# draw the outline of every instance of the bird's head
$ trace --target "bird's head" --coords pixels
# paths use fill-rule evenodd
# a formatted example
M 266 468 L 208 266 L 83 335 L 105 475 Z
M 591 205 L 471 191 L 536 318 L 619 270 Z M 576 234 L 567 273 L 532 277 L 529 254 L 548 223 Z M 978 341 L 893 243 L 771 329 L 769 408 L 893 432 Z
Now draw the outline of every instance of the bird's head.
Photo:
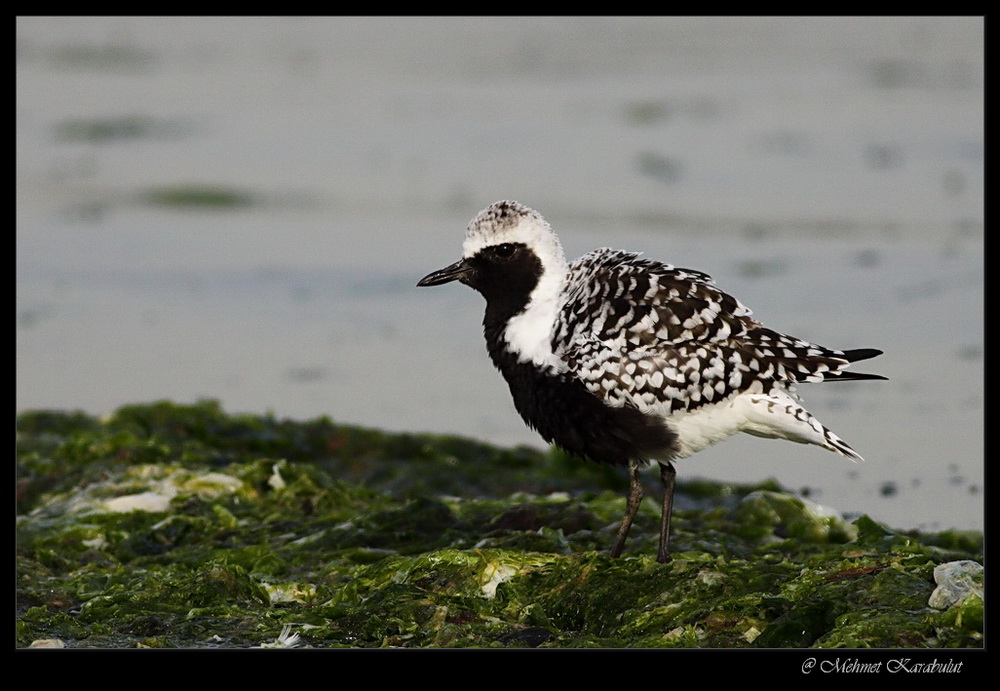
M 421 279 L 417 286 L 434 286 L 457 280 L 476 289 L 489 300 L 495 297 L 514 294 L 527 298 L 545 277 L 564 275 L 566 268 L 566 260 L 560 243 L 550 226 L 539 213 L 517 202 L 511 201 L 498 201 L 480 212 L 469 224 L 464 242 L 462 259 Z

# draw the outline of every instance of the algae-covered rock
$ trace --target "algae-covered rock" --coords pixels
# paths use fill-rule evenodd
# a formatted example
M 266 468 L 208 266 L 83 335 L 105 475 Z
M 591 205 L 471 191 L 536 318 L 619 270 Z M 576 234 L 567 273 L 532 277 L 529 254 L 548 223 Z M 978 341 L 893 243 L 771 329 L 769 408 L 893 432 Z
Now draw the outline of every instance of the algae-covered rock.
M 606 556 L 624 508 L 625 477 L 622 472 L 527 448 L 503 449 L 457 437 L 388 433 L 336 424 L 327 418 L 299 422 L 252 415 L 227 415 L 214 401 L 188 405 L 167 402 L 127 406 L 104 418 L 54 411 L 25 412 L 17 419 L 16 646 L 84 648 L 342 647 L 467 648 L 747 648 L 982 647 L 982 535 L 972 532 L 929 534 L 896 532 L 864 516 L 850 522 L 769 482 L 752 488 L 699 481 L 678 484 L 671 563 L 655 562 L 660 514 L 655 499 L 646 499 L 637 515 L 624 559 Z
M 745 526 L 744 533 L 766 535 L 768 531 L 783 537 L 790 537 L 809 542 L 847 542 L 857 537 L 856 527 L 846 523 L 838 512 L 805 499 L 774 491 L 756 490 L 745 496 L 740 502 L 736 516 Z
M 977 597 L 981 600 L 983 596 L 984 567 L 977 562 L 969 560 L 960 560 L 937 565 L 934 570 L 934 580 L 938 587 L 931 594 L 928 604 L 932 607 L 938 609 L 946 609 L 961 603 L 969 597 Z

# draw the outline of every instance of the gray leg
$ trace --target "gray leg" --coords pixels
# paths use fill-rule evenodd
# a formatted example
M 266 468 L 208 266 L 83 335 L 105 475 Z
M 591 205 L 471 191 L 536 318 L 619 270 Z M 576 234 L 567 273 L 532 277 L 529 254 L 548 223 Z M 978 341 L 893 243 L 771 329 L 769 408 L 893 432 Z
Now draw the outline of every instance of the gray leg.
M 666 563 L 670 561 L 669 548 L 670 526 L 676 473 L 674 468 L 670 462 L 664 463 L 660 462 L 660 472 L 663 489 L 662 503 L 661 530 L 657 562 Z
M 617 541 L 610 555 L 615 558 L 619 557 L 622 552 L 636 513 L 643 497 L 643 492 L 640 479 L 639 463 L 633 460 L 629 462 L 630 483 L 627 498 L 626 512 L 619 529 Z

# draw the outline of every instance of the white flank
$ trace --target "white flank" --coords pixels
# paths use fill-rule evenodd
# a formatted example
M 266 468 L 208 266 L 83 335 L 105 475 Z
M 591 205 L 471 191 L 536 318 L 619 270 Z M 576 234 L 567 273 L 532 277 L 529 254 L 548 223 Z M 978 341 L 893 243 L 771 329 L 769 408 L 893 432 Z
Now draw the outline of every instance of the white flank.
M 702 406 L 691 411 L 685 412 L 678 411 L 669 418 L 669 426 L 677 434 L 679 451 L 674 458 L 686 458 L 703 449 L 740 432 L 747 419 L 733 398 L 720 403 Z
M 790 395 L 780 390 L 774 390 L 768 395 L 760 393 L 742 393 L 719 403 L 705 405 L 688 412 L 673 413 L 668 423 L 678 436 L 680 451 L 675 458 L 685 458 L 715 443 L 741 432 L 764 438 L 782 439 L 799 443 L 818 445 L 855 461 L 864 460 L 841 440 L 828 430 Z

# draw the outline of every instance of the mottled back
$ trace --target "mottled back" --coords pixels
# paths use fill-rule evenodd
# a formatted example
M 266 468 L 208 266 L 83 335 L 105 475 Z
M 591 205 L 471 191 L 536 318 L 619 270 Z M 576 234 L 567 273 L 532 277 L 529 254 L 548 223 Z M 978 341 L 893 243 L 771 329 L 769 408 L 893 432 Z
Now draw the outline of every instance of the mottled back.
M 716 286 L 708 275 L 605 248 L 588 253 L 570 264 L 561 315 L 553 335 L 553 350 L 593 393 L 615 406 L 628 405 L 665 413 L 692 409 L 744 392 L 769 393 L 776 388 L 790 392 L 793 382 L 820 381 L 835 375 L 850 361 L 842 353 L 774 332 L 753 319 L 751 310 Z

